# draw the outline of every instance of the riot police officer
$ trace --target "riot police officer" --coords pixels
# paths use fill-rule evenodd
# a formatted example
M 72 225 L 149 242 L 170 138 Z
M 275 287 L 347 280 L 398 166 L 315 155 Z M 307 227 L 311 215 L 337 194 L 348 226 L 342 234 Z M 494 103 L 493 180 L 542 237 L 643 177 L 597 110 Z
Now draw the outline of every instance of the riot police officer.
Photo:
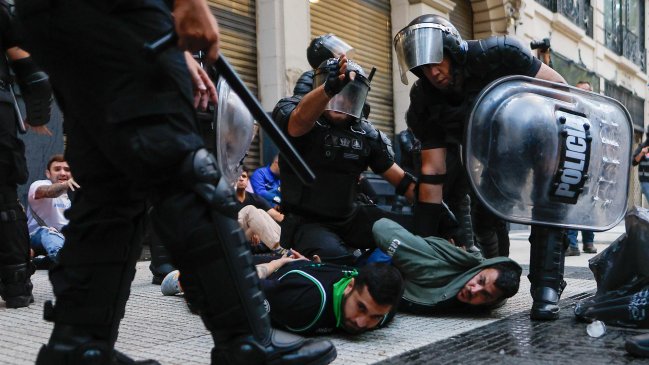
M 414 177 L 394 163 L 390 140 L 368 121 L 360 118 L 369 88 L 370 83 L 360 66 L 350 61 L 344 55 L 338 59 L 330 59 L 322 63 L 315 73 L 313 90 L 303 97 L 298 95 L 280 100 L 273 111 L 273 117 L 315 172 L 317 180 L 310 186 L 304 186 L 280 157 L 280 167 L 282 171 L 282 209 L 285 214 L 281 240 L 283 247 L 294 247 L 308 257 L 317 253 L 324 261 L 346 264 L 355 262 L 350 248 L 374 248 L 371 230 L 373 222 L 388 214 L 375 206 L 357 205 L 355 201 L 357 185 L 360 174 L 369 167 L 396 187 L 396 193 L 412 198 L 414 188 Z
M 28 177 L 24 144 L 17 136 L 19 125 L 23 122 L 13 93 L 10 66 L 14 73 L 23 95 L 27 112 L 27 118 L 24 122 L 38 133 L 48 134 L 49 130 L 44 125 L 50 120 L 50 108 L 52 94 L 47 75 L 38 69 L 28 53 L 17 47 L 17 37 L 12 21 L 9 3 L 0 0 L 0 46 L 4 54 L 0 59 L 0 295 L 8 308 L 26 307 L 33 302 L 31 276 L 33 272 L 30 261 L 29 248 L 29 240 L 26 217 L 23 207 L 19 204 L 17 194 L 17 185 L 26 183 Z
M 213 84 L 186 50 L 206 50 L 208 59 L 214 62 L 218 55 L 218 27 L 205 0 L 175 0 L 173 11 L 159 0 L 127 1 L 19 1 L 17 11 L 27 35 L 29 50 L 50 75 L 57 98 L 66 116 L 67 145 L 66 156 L 80 184 L 88 184 L 67 213 L 71 221 L 64 231 L 66 244 L 60 253 L 60 263 L 49 272 L 57 304 L 45 303 L 45 318 L 55 323 L 49 342 L 39 352 L 36 364 L 113 364 L 134 362 L 114 350 L 119 325 L 123 316 L 141 247 L 141 224 L 147 200 L 154 206 L 152 217 L 157 232 L 164 236 L 174 264 L 182 273 L 181 283 L 187 300 L 212 334 L 214 345 L 211 355 L 213 364 L 298 364 L 303 363 L 326 364 L 335 359 L 336 351 L 330 341 L 310 340 L 272 329 L 245 240 L 235 221 L 224 217 L 224 211 L 234 200 L 232 187 L 225 181 L 214 157 L 206 149 L 197 128 L 195 106 L 216 100 Z M 145 54 L 146 46 L 175 31 L 178 37 L 178 46 L 170 46 L 154 54 Z
M 394 43 L 403 82 L 407 84 L 406 74 L 409 70 L 418 77 L 410 92 L 411 103 L 407 113 L 407 123 L 422 144 L 422 168 L 418 189 L 418 200 L 415 206 L 415 230 L 419 235 L 436 235 L 441 207 L 442 194 L 448 172 L 456 166 L 447 166 L 447 150 L 461 144 L 464 121 L 473 101 L 482 89 L 492 81 L 507 75 L 524 75 L 557 82 L 566 82 L 559 74 L 532 56 L 530 50 L 519 41 L 509 36 L 495 36 L 480 40 L 464 41 L 456 29 L 447 19 L 437 15 L 423 15 L 415 19 L 395 36 Z M 553 319 L 558 317 L 558 300 L 565 283 L 563 279 L 563 231 L 534 226 L 530 238 L 532 246 L 530 273 L 534 303 L 530 315 L 535 319 Z M 479 203 L 474 214 L 475 237 L 483 246 L 497 244 L 496 218 Z

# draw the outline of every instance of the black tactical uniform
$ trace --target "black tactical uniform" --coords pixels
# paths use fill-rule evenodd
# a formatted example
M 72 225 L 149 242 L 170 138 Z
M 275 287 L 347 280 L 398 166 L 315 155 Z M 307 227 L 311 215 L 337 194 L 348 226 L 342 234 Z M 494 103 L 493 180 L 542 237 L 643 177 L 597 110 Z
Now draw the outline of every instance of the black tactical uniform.
M 408 125 L 422 142 L 422 150 L 440 148 L 461 144 L 464 122 L 475 98 L 484 87 L 498 78 L 509 75 L 536 76 L 543 64 L 532 56 L 530 50 L 519 41 L 507 36 L 495 36 L 483 40 L 463 41 L 455 28 L 448 20 L 436 15 L 424 15 L 415 19 L 395 36 L 395 49 L 399 58 L 403 81 L 408 70 L 420 78 L 411 89 L 411 104 L 407 114 Z M 558 317 L 559 308 L 557 304 L 565 284 L 563 273 L 565 234 L 564 230 L 532 225 L 530 240 L 532 250 L 529 279 L 532 285 L 531 291 L 534 301 L 531 312 L 532 319 L 554 319 Z M 473 214 L 473 224 L 477 240 L 485 247 L 494 247 L 485 253 L 491 255 L 497 252 L 499 231 L 504 239 L 503 231 L 506 226 L 481 204 L 476 204 Z M 452 81 L 446 91 L 434 88 L 424 75 L 421 66 L 428 64 L 440 64 L 443 56 L 449 58 L 451 63 Z M 452 185 L 467 189 L 466 175 L 462 173 L 461 184 L 454 181 L 444 181 L 444 175 L 430 175 L 420 178 L 420 183 Z M 432 47 L 441 52 L 420 53 L 421 47 Z M 425 215 L 416 216 L 416 224 L 419 229 Z M 423 38 L 414 43 L 410 42 L 423 33 Z M 435 205 L 431 203 L 423 203 L 424 208 Z M 447 166 L 447 171 L 455 169 L 455 166 Z M 430 222 L 436 222 L 439 218 L 431 218 Z
M 0 294 L 9 308 L 25 307 L 33 302 L 31 276 L 33 272 L 30 261 L 29 250 L 29 238 L 26 215 L 23 208 L 18 201 L 17 192 L 17 185 L 27 183 L 28 173 L 25 157 L 25 146 L 17 136 L 18 124 L 15 101 L 11 88 L 10 66 L 4 53 L 9 49 L 17 46 L 17 39 L 7 3 L 0 1 L 0 47 L 2 51 L 0 58 Z M 23 91 L 30 124 L 36 126 L 49 122 L 49 104 L 51 100 L 51 89 L 46 75 L 34 67 L 32 60 L 28 57 L 12 62 L 11 66 Z M 36 99 L 32 98 L 36 94 Z
M 376 129 L 370 122 L 363 120 L 342 126 L 334 126 L 321 117 L 311 131 L 300 137 L 288 137 L 316 175 L 316 181 L 310 186 L 304 186 L 280 156 L 280 168 L 282 172 L 282 209 L 286 216 L 282 226 L 281 242 L 283 247 L 292 247 L 306 256 L 317 254 L 325 261 L 347 264 L 353 263 L 354 259 L 348 246 L 356 248 L 375 248 L 371 232 L 372 223 L 388 214 L 375 206 L 359 205 L 355 202 L 359 175 L 369 167 L 377 174 L 382 174 L 394 164 L 390 141 L 386 135 Z M 278 102 L 273 113 L 273 118 L 286 133 L 290 115 L 302 98 L 297 96 L 283 99 Z
M 447 148 L 447 180 L 444 185 L 444 197 L 456 215 L 462 217 L 466 215 L 456 213 L 467 206 L 467 202 L 462 200 L 471 192 L 464 169 L 461 164 L 458 147 L 462 142 L 464 123 L 473 102 L 481 90 L 491 82 L 503 76 L 519 74 L 533 77 L 539 70 L 541 62 L 532 56 L 528 48 L 514 38 L 503 36 L 494 36 L 486 39 L 467 41 L 468 47 L 465 66 L 454 67 L 455 77 L 463 81 L 461 90 L 440 91 L 432 86 L 428 80 L 420 79 L 415 82 L 410 93 L 411 103 L 406 116 L 406 120 L 416 137 L 421 140 L 422 149 L 438 148 L 443 147 Z M 484 256 L 488 258 L 498 256 L 499 252 L 504 253 L 508 252 L 509 242 L 506 232 L 506 223 L 492 214 L 475 198 L 473 202 L 472 221 L 476 237 L 483 250 Z
M 60 254 L 60 263 L 50 273 L 57 305 L 46 304 L 45 317 L 55 323 L 49 343 L 41 349 L 36 364 L 112 364 L 120 362 L 113 350 L 140 252 L 142 235 L 141 224 L 147 200 L 155 207 L 152 217 L 157 232 L 164 236 L 174 264 L 182 273 L 181 280 L 186 298 L 213 335 L 212 363 L 266 363 L 270 357 L 280 364 L 287 363 L 286 354 L 293 358 L 290 363 L 328 363 L 335 355 L 335 348 L 328 342 L 307 340 L 271 329 L 249 252 L 237 223 L 219 213 L 234 201 L 232 188 L 221 178 L 213 156 L 206 151 L 196 123 L 191 82 L 183 52 L 175 47 L 169 47 L 154 57 L 145 57 L 143 45 L 173 31 L 174 25 L 170 10 L 161 0 L 123 1 L 89 0 L 18 2 L 18 11 L 28 36 L 29 50 L 50 75 L 59 102 L 64 112 L 68 140 L 66 158 L 75 172 L 75 179 L 83 186 L 68 213 L 71 223 L 65 228 L 66 244 Z

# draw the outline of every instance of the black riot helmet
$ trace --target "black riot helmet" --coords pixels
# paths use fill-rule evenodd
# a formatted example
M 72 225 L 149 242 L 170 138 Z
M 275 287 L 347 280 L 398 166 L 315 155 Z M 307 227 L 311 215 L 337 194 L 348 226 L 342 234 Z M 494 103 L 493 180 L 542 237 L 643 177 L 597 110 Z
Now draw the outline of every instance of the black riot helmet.
M 353 61 L 348 59 L 347 64 L 347 72 L 355 72 L 355 77 L 345 85 L 343 89 L 330 100 L 324 110 L 334 111 L 350 115 L 356 118 L 360 118 L 363 113 L 364 106 L 366 103 L 367 96 L 370 90 L 370 81 L 363 70 L 362 67 Z M 313 89 L 317 88 L 325 82 L 331 72 L 338 72 L 338 58 L 332 58 L 324 61 L 316 70 L 314 76 Z M 368 115 L 370 110 L 367 110 Z
M 318 68 L 325 60 L 332 58 L 337 58 L 344 54 L 349 57 L 353 54 L 354 50 L 351 46 L 333 34 L 329 33 L 315 38 L 312 40 L 307 49 L 307 58 L 309 63 L 313 69 Z
M 442 62 L 445 51 L 456 64 L 465 64 L 467 49 L 467 43 L 461 37 L 455 26 L 442 16 L 430 14 L 426 14 L 416 18 L 407 26 L 398 32 L 394 39 L 394 45 L 400 71 L 402 83 L 408 84 L 406 75 L 409 70 L 419 77 L 423 75 L 419 67 L 426 64 L 437 64 Z

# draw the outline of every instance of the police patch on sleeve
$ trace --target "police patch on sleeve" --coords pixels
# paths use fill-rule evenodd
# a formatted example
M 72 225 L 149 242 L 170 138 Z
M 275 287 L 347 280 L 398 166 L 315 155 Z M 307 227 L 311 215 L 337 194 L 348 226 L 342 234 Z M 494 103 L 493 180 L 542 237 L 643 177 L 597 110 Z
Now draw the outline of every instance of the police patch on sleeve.
M 592 137 L 590 133 L 590 124 L 587 118 L 560 110 L 556 112 L 557 119 L 561 126 L 560 136 L 559 141 L 560 145 L 559 158 L 560 159 L 557 170 L 554 175 L 550 191 L 550 199 L 570 204 L 576 204 L 579 196 L 583 191 L 584 185 L 588 177 L 587 173 L 589 167 Z

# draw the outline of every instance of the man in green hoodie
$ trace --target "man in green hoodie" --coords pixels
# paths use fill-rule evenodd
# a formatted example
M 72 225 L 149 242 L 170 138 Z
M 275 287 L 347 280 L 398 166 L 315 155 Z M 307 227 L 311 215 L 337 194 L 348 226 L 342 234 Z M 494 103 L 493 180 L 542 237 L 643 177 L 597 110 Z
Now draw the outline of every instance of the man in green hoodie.
M 385 218 L 376 222 L 373 227 L 373 235 L 379 248 L 392 258 L 392 262 L 402 273 L 405 283 L 405 288 L 399 309 L 418 314 L 429 314 L 449 309 L 463 310 L 478 307 L 489 307 L 508 297 L 512 297 L 518 291 L 522 269 L 516 262 L 506 257 L 499 257 L 488 259 L 483 258 L 479 252 L 468 252 L 441 238 L 433 237 L 423 238 L 412 234 L 395 222 Z

